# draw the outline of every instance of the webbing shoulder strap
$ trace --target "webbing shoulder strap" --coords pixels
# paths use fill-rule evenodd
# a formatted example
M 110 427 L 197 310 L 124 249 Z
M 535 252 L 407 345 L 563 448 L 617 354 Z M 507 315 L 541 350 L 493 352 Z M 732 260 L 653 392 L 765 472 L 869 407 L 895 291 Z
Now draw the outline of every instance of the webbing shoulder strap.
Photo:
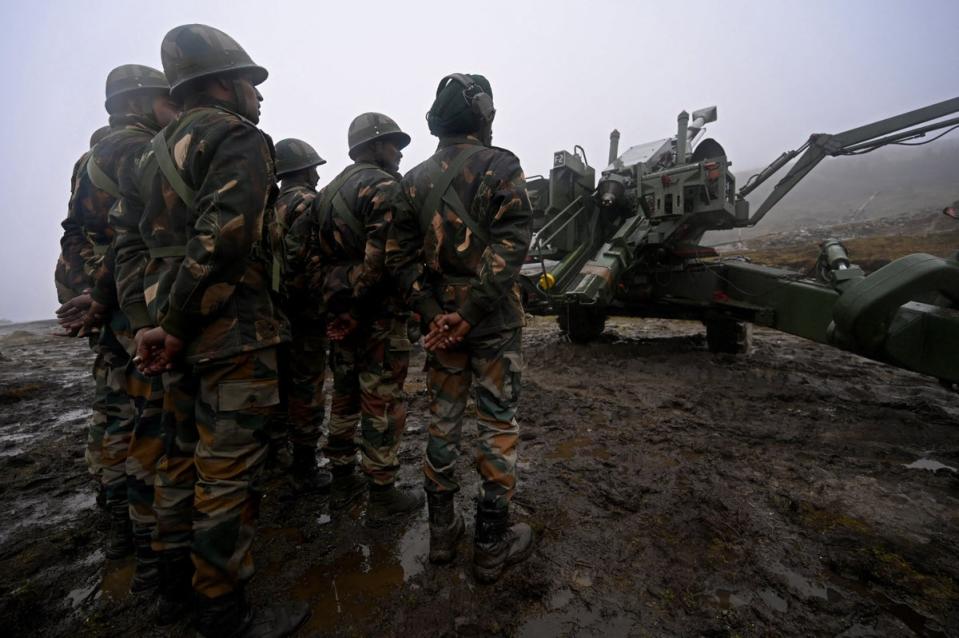
M 166 129 L 163 129 L 150 141 L 159 169 L 179 197 L 188 207 L 193 208 L 195 201 L 195 191 L 188 186 L 176 168 L 173 156 L 170 150 L 164 133 Z M 198 109 L 191 112 L 175 123 L 175 129 L 172 137 L 185 126 L 192 122 L 204 113 L 205 109 Z
M 187 185 L 176 168 L 163 131 L 161 131 L 150 141 L 152 146 L 158 167 L 173 189 L 184 203 L 190 208 L 194 207 L 195 197 L 195 191 Z
M 349 167 L 329 184 L 324 189 L 319 209 L 320 213 L 325 215 L 329 212 L 334 213 L 344 220 L 354 233 L 361 237 L 365 237 L 365 227 L 353 213 L 347 204 L 340 191 L 347 181 L 359 172 L 372 168 L 377 170 L 381 170 L 372 164 L 358 163 Z
M 468 212 L 455 190 L 450 188 L 452 182 L 461 172 L 469 158 L 488 147 L 477 145 L 473 145 L 460 152 L 448 166 L 445 173 L 437 161 L 431 160 L 433 164 L 431 174 L 432 187 L 421 210 L 421 224 L 424 232 L 431 226 L 433 214 L 437 212 L 441 201 L 449 205 L 471 232 L 485 243 L 489 243 L 488 235 Z
M 86 171 L 90 180 L 95 187 L 109 194 L 117 200 L 120 196 L 118 184 L 104 172 L 102 168 L 94 160 L 94 154 L 91 153 L 86 164 Z

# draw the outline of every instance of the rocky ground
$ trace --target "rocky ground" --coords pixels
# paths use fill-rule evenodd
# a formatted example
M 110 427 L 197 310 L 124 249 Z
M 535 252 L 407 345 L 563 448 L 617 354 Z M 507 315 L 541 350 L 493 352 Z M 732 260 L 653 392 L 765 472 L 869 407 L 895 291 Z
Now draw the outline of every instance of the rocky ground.
M 697 323 L 612 319 L 601 342 L 582 347 L 564 342 L 550 319 L 536 319 L 526 333 L 519 488 L 514 509 L 539 532 L 536 551 L 528 562 L 511 570 L 497 586 L 479 586 L 470 574 L 468 542 L 453 567 L 427 565 L 426 511 L 389 528 L 367 529 L 362 502 L 345 516 L 331 517 L 322 498 L 286 504 L 276 484 L 267 494 L 255 550 L 258 572 L 250 591 L 257 602 L 293 598 L 310 601 L 314 614 L 301 636 L 847 636 L 959 636 L 959 397 L 926 378 L 779 333 L 756 329 L 754 350 L 745 356 L 710 355 Z M 52 337 L 52 322 L 0 327 L 0 570 L 0 626 L 6 636 L 161 636 L 150 624 L 147 601 L 124 593 L 133 568 L 129 562 L 103 563 L 104 532 L 81 455 L 92 390 L 89 351 L 81 341 Z M 402 450 L 402 480 L 418 484 L 427 400 L 418 353 L 406 387 L 411 397 L 411 422 Z M 471 516 L 476 479 L 465 457 L 460 471 L 467 484 L 457 502 Z M 172 630 L 173 636 L 191 636 L 186 621 Z

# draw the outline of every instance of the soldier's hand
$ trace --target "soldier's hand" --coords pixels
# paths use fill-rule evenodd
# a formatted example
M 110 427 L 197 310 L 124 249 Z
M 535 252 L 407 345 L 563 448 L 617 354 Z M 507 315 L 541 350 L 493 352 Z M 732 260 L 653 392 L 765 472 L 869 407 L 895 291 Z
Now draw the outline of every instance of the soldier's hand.
M 140 371 L 148 375 L 157 375 L 173 367 L 175 360 L 183 349 L 185 344 L 181 339 L 167 333 L 160 327 L 139 330 L 135 338 L 137 348 L 135 362 Z
M 335 341 L 341 341 L 351 334 L 357 328 L 358 324 L 357 320 L 348 313 L 342 313 L 330 322 L 327 327 L 327 335 L 330 340 Z
M 91 304 L 92 299 L 89 293 L 84 293 L 71 299 L 59 307 L 56 312 L 57 319 L 60 325 L 64 328 L 65 332 L 64 336 L 76 336 L 83 325 L 84 317 Z
M 450 313 L 436 316 L 431 323 L 429 332 L 424 339 L 424 347 L 430 351 L 450 348 L 461 342 L 469 332 L 473 326 L 458 313 Z
M 91 300 L 89 307 L 83 319 L 82 324 L 81 334 L 88 334 L 105 323 L 109 311 L 108 307 L 94 300 Z

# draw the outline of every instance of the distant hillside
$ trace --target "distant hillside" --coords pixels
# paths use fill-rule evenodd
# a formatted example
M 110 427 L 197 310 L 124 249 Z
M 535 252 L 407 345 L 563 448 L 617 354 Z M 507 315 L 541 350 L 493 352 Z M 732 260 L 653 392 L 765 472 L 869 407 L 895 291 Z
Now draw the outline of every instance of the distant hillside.
M 867 155 L 827 158 L 809 174 L 752 229 L 743 229 L 742 236 L 746 238 L 777 232 L 872 219 L 921 210 L 938 210 L 959 199 L 959 138 L 959 131 L 923 147 L 886 147 Z M 787 167 L 748 197 L 752 209 L 756 209 L 776 184 L 789 171 Z M 706 243 L 729 241 L 739 236 L 739 230 L 708 234 Z M 737 171 L 737 184 L 741 186 L 749 176 L 762 169 Z

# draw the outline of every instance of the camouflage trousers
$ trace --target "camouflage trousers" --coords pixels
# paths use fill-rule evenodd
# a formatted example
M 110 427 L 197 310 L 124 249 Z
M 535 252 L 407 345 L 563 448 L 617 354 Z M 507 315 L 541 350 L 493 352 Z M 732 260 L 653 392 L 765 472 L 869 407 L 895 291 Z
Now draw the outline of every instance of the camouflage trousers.
M 158 518 L 153 545 L 158 551 L 190 547 L 195 570 L 193 585 L 196 592 L 211 598 L 229 593 L 253 576 L 254 568 L 251 552 L 260 495 L 256 480 L 267 454 L 270 417 L 280 401 L 276 348 L 267 348 L 207 363 L 190 370 L 164 374 L 164 431 L 165 453 L 158 462 L 154 502 Z
M 285 408 L 278 413 L 271 428 L 271 438 L 287 440 L 296 446 L 303 446 L 316 449 L 325 412 L 325 397 L 324 390 L 329 342 L 322 332 L 318 334 L 315 326 L 304 326 L 294 323 L 292 327 L 292 341 L 281 348 L 281 391 Z
M 89 474 L 99 483 L 101 482 L 102 467 L 101 454 L 103 437 L 108 418 L 106 408 L 108 391 L 107 382 L 108 373 L 102 354 L 97 351 L 92 370 L 95 387 L 94 399 L 92 407 L 92 414 L 87 432 L 86 446 L 84 455 Z M 91 343 L 92 349 L 96 352 L 96 343 Z
M 468 336 L 459 346 L 448 351 L 440 350 L 429 354 L 427 360 L 427 380 L 431 398 L 429 435 L 424 461 L 425 487 L 430 492 L 459 491 L 459 486 L 454 473 L 455 463 L 460 454 L 463 419 L 472 383 L 474 388 L 478 434 L 474 457 L 475 465 L 482 479 L 479 497 L 484 504 L 493 508 L 507 508 L 516 485 L 516 462 L 519 427 L 515 417 L 520 393 L 521 375 L 523 367 L 521 328 L 479 337 Z
M 157 464 L 164 451 L 162 421 L 163 389 L 161 379 L 157 377 L 147 377 L 138 372 L 131 362 L 128 377 L 128 389 L 136 408 L 136 417 L 125 462 L 126 483 L 130 517 L 136 527 L 148 534 L 156 524 L 156 516 L 154 508 L 154 487 Z
M 361 467 L 371 481 L 379 485 L 393 484 L 399 468 L 398 449 L 406 423 L 407 407 L 403 387 L 408 369 L 411 346 L 406 333 L 406 317 L 362 321 L 357 330 L 346 339 L 331 344 L 330 359 L 333 375 L 333 388 L 328 440 L 323 452 L 335 467 L 354 463 L 358 446 L 361 454 Z M 356 436 L 356 425 L 360 422 L 359 447 Z
M 103 326 L 98 343 L 98 361 L 100 361 L 98 385 L 103 384 L 102 394 L 98 394 L 95 411 L 104 414 L 104 419 L 100 450 L 100 471 L 101 483 L 108 504 L 127 503 L 126 461 L 137 417 L 137 409 L 133 398 L 130 393 L 131 358 L 126 349 L 126 338 L 130 328 L 123 313 L 114 312 L 108 325 Z

